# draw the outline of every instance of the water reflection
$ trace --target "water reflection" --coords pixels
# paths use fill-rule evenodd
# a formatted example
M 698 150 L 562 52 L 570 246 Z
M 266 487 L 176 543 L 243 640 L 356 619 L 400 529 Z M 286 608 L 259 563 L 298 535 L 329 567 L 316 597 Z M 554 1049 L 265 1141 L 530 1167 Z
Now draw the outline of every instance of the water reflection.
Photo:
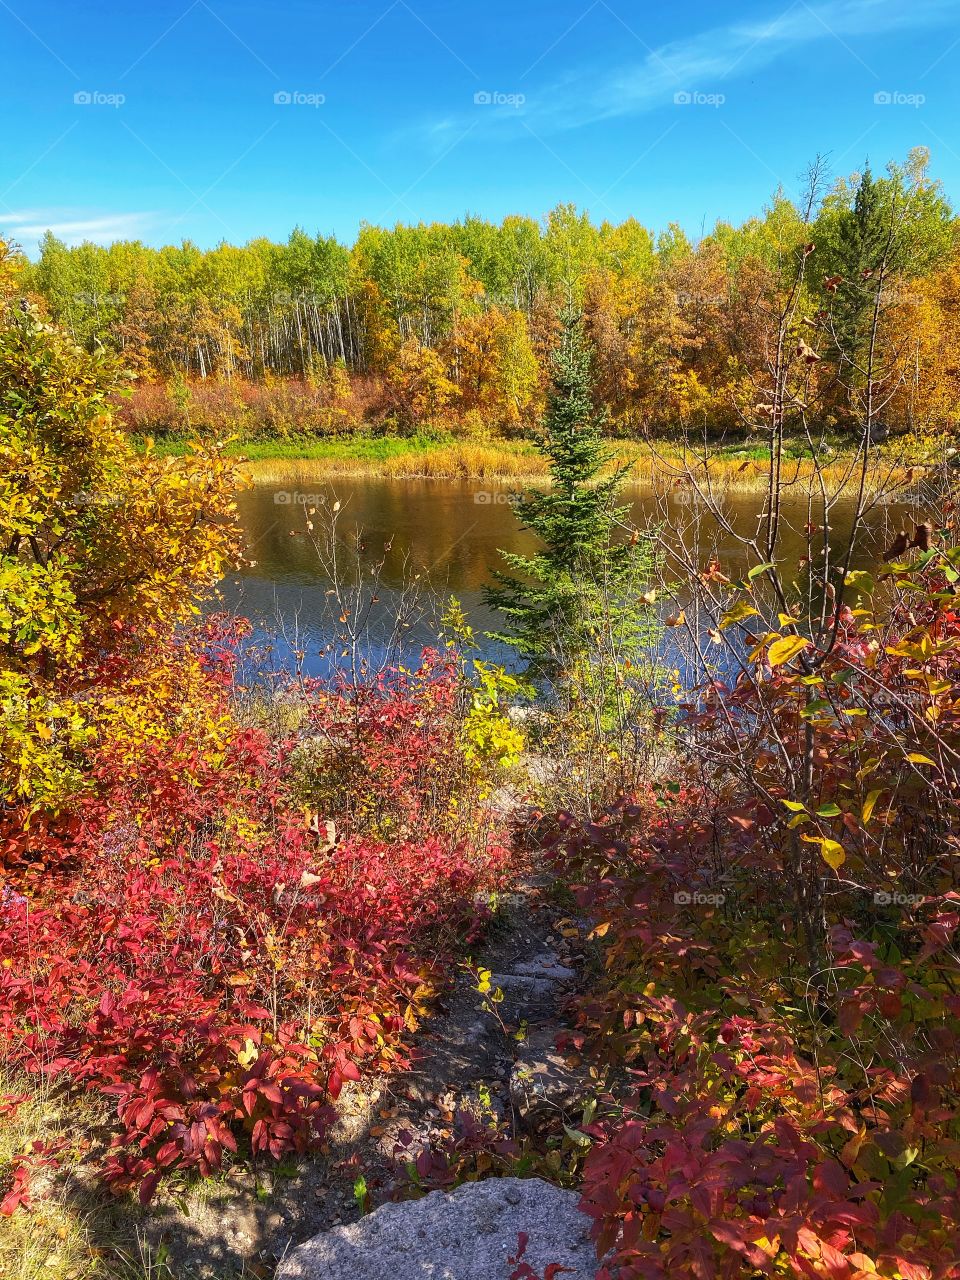
M 497 624 L 482 602 L 482 592 L 499 560 L 499 549 L 527 553 L 537 544 L 517 523 L 507 491 L 468 482 L 417 480 L 353 479 L 322 483 L 308 474 L 295 484 L 254 486 L 237 497 L 248 556 L 256 563 L 222 585 L 225 607 L 250 617 L 261 639 L 274 636 L 276 659 L 286 665 L 294 648 L 303 651 L 305 668 L 313 673 L 324 669 L 323 649 L 330 639 L 330 577 L 321 564 L 305 528 L 306 508 L 321 499 L 341 502 L 339 533 L 347 546 L 361 530 L 367 563 L 382 561 L 384 590 L 372 613 L 373 646 L 381 649 L 389 633 L 396 592 L 416 573 L 438 603 L 408 635 L 415 646 L 436 638 L 436 619 L 445 597 L 455 593 L 479 636 Z M 691 526 L 685 537 L 695 536 L 697 558 L 703 562 L 715 550 L 729 574 L 745 570 L 748 556 L 737 539 L 694 505 L 688 492 L 673 492 L 666 505 L 666 518 L 671 527 Z M 877 505 L 868 515 L 865 534 L 856 552 L 855 567 L 872 567 L 890 531 L 912 516 L 906 508 Z M 806 498 L 788 495 L 783 499 L 784 551 L 790 561 L 798 563 L 807 550 L 803 530 L 808 518 Z M 736 532 L 753 533 L 762 517 L 762 495 L 738 494 L 727 499 L 728 513 Z M 626 494 L 634 522 L 642 527 L 663 514 L 650 490 L 637 487 Z M 849 502 L 834 508 L 834 530 L 838 541 L 847 537 L 853 510 Z M 485 651 L 492 656 L 504 656 L 484 640 Z M 346 555 L 341 568 L 349 571 L 350 555 Z

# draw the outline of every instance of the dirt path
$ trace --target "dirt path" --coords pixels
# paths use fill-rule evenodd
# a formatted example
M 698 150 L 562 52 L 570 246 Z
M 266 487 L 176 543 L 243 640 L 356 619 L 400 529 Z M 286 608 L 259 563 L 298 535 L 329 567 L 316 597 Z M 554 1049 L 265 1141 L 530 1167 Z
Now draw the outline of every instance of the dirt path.
M 515 1132 L 538 1123 L 544 1111 L 562 1106 L 572 1081 L 554 1046 L 555 1035 L 564 1028 L 563 1007 L 577 984 L 575 929 L 549 894 L 549 877 L 529 876 L 502 903 L 490 931 L 473 956 L 473 966 L 491 971 L 491 985 L 504 993 L 498 1009 L 508 1034 L 485 1009 L 474 978 L 465 969 L 458 972 L 453 986 L 415 1036 L 415 1056 L 412 1070 L 375 1080 L 342 1095 L 326 1153 L 298 1168 L 237 1172 L 194 1188 L 179 1205 L 168 1199 L 153 1206 L 144 1227 L 150 1242 L 164 1245 L 175 1280 L 230 1280 L 234 1277 L 271 1277 L 277 1261 L 296 1244 L 330 1227 L 361 1215 L 353 1187 L 362 1176 L 374 1205 L 384 1198 L 398 1171 L 394 1157 L 398 1135 L 404 1130 L 413 1135 L 412 1152 L 449 1132 L 454 1112 L 465 1107 L 493 1112 Z

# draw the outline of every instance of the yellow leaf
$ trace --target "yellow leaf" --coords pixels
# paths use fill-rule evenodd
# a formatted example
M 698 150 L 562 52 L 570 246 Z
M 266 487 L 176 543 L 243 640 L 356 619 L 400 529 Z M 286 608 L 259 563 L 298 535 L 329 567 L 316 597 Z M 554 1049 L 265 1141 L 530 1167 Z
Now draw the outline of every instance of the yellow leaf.
M 810 640 L 800 636 L 787 636 L 779 639 L 770 645 L 768 652 L 768 661 L 771 667 L 781 665 L 790 661 L 810 645 Z
M 723 615 L 719 627 L 721 631 L 731 624 L 737 622 L 742 621 L 751 616 L 759 616 L 759 611 L 754 607 L 742 600 L 735 605 Z
M 845 860 L 845 851 L 840 843 L 831 839 L 824 838 L 821 842 L 821 853 L 824 859 L 832 869 L 838 870 Z
M 862 821 L 868 824 L 872 815 L 878 799 L 882 793 L 882 789 L 877 789 L 869 791 L 862 808 Z
M 919 753 L 909 753 L 906 757 L 908 761 L 918 764 L 924 764 L 936 767 L 936 762 L 926 755 Z
M 256 1044 L 249 1037 L 245 1042 L 244 1048 L 238 1052 L 237 1057 L 239 1064 L 245 1068 L 250 1067 L 257 1059 L 259 1055 Z

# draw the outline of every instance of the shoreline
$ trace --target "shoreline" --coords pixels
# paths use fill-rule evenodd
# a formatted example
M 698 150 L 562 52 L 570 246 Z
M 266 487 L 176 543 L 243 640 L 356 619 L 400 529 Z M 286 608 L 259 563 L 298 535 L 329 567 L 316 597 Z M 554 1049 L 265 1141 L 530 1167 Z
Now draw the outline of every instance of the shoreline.
M 534 484 L 547 480 L 548 464 L 530 441 L 471 441 L 425 437 L 347 436 L 332 440 L 279 440 L 235 442 L 228 452 L 239 459 L 245 476 L 254 486 L 281 483 L 297 476 L 320 478 L 459 481 L 504 484 Z M 718 444 L 714 450 L 698 454 L 672 441 L 651 443 L 610 439 L 608 443 L 615 464 L 630 467 L 627 484 L 652 487 L 658 483 L 683 486 L 685 467 L 689 466 L 701 484 L 720 487 L 725 492 L 756 493 L 766 488 L 767 466 L 764 443 Z M 901 440 L 876 448 L 867 487 L 872 495 L 887 493 L 910 481 L 912 470 L 925 470 L 934 464 L 920 457 L 919 441 Z M 841 492 L 854 486 L 860 478 L 853 451 L 832 447 L 829 459 L 821 465 L 825 481 Z M 784 461 L 784 485 L 801 484 L 816 477 L 815 460 L 796 445 Z M 155 443 L 158 454 L 178 457 L 190 449 L 187 440 L 162 440 Z

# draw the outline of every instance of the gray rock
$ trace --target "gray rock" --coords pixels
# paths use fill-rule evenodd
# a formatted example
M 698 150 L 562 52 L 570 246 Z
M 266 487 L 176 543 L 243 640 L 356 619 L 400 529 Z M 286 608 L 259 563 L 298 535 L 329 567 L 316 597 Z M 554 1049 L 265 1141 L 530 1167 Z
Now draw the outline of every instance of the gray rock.
M 510 1100 L 524 1128 L 535 1130 L 561 1113 L 567 1116 L 581 1102 L 588 1089 L 588 1080 L 583 1072 L 569 1065 L 566 1059 L 556 1048 L 554 1042 L 554 1029 L 546 1027 L 533 1030 L 524 1042 L 521 1057 L 515 1062 L 510 1078 Z
M 491 974 L 490 980 L 493 987 L 502 990 L 504 995 L 515 1000 L 527 1000 L 541 1003 L 550 1000 L 555 995 L 556 980 L 523 974 L 503 973 Z
M 513 974 L 538 978 L 559 983 L 567 983 L 573 981 L 577 976 L 573 969 L 562 964 L 554 952 L 544 952 L 525 961 L 517 962 L 513 967 Z
M 530 1236 L 524 1258 L 540 1276 L 550 1262 L 562 1265 L 564 1280 L 593 1280 L 598 1265 L 589 1234 L 590 1220 L 577 1210 L 578 1195 L 536 1179 L 503 1178 L 462 1185 L 450 1193 L 436 1191 L 417 1201 L 386 1204 L 357 1223 L 327 1231 L 296 1249 L 279 1267 L 276 1280 L 506 1280 L 512 1269 L 506 1258 L 516 1254 L 520 1232 Z

